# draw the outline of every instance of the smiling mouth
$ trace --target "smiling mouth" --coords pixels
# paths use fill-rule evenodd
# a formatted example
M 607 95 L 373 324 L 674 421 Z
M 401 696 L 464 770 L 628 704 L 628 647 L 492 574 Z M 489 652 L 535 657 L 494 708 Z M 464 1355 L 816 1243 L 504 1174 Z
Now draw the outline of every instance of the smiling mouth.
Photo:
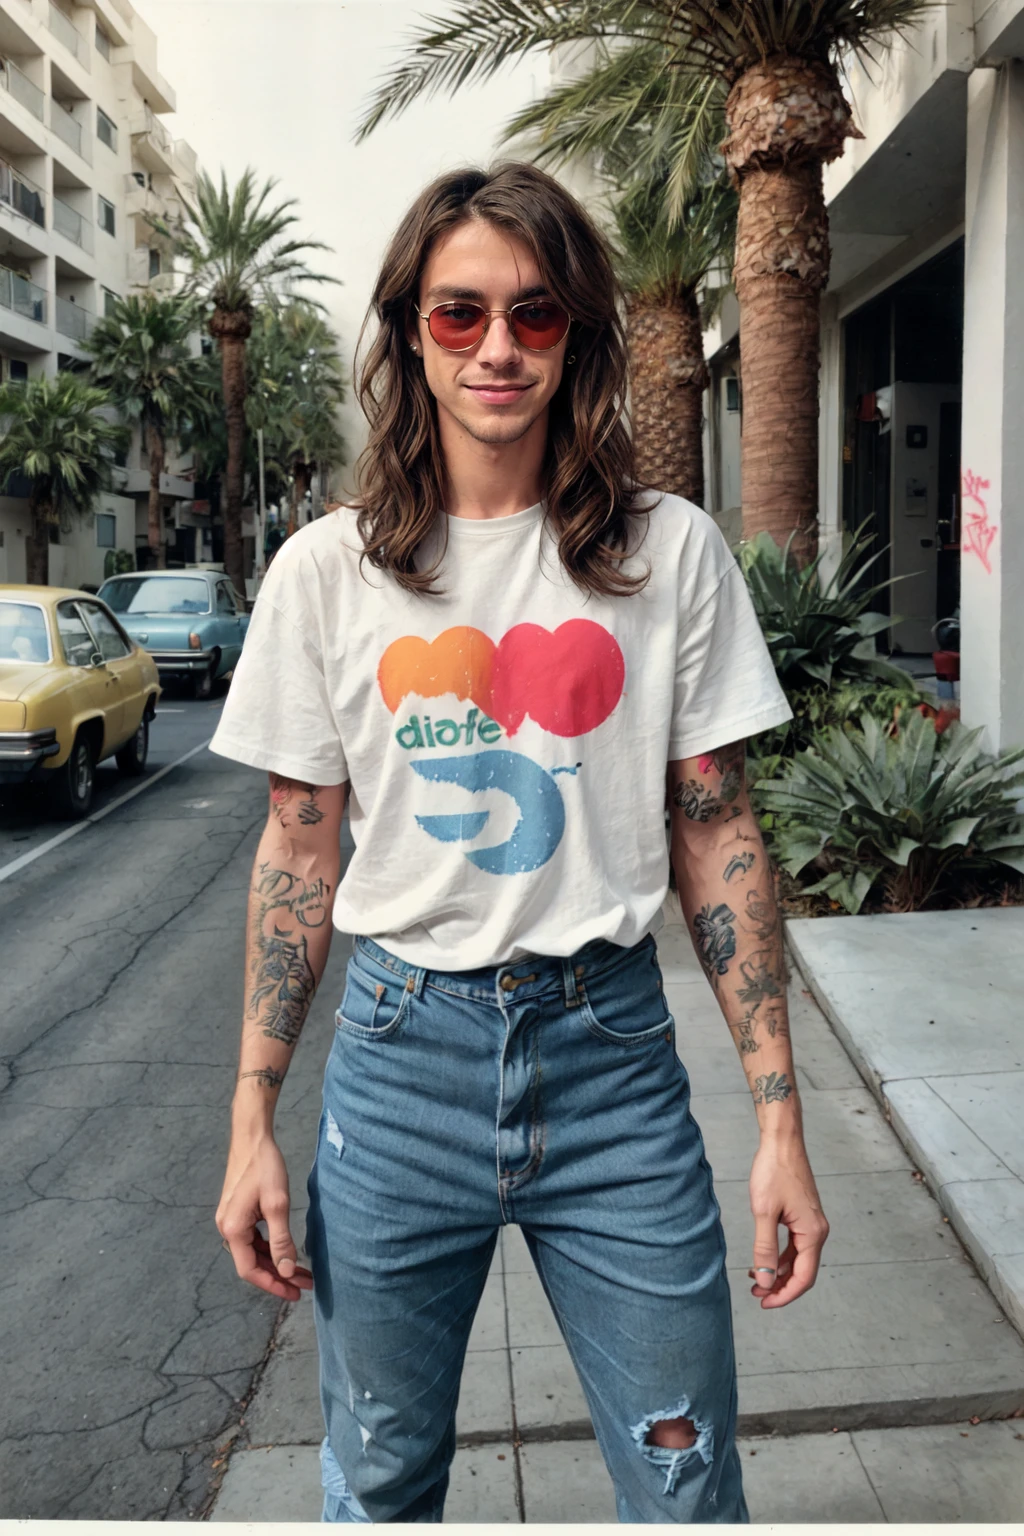
M 487 384 L 471 385 L 463 386 L 488 403 L 499 403 L 510 402 L 522 396 L 532 385 L 523 381 L 522 383 Z

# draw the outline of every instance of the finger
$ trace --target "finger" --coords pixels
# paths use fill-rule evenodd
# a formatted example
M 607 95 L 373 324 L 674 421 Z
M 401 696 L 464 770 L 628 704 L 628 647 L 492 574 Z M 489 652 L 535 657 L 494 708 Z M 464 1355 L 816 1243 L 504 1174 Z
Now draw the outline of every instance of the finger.
M 282 1279 L 291 1279 L 296 1267 L 297 1251 L 291 1235 L 289 1223 L 290 1205 L 287 1189 L 278 1189 L 265 1197 L 262 1213 L 266 1223 L 269 1251 L 275 1267 Z
M 809 1240 L 805 1247 L 794 1233 L 797 1251 L 790 1272 L 773 1293 L 762 1300 L 762 1308 L 772 1308 L 788 1305 L 812 1287 L 815 1282 L 820 1264 L 821 1250 L 824 1240 Z
M 281 1280 L 287 1285 L 307 1290 L 313 1290 L 313 1275 L 307 1267 L 296 1263 L 292 1275 L 285 1277 L 281 1276 L 273 1257 L 268 1241 L 257 1228 L 254 1237 L 256 1266 L 262 1271 Z
M 755 1231 L 753 1249 L 754 1295 L 766 1295 L 776 1281 L 779 1263 L 778 1248 L 778 1210 L 774 1209 L 769 1212 L 755 1213 Z

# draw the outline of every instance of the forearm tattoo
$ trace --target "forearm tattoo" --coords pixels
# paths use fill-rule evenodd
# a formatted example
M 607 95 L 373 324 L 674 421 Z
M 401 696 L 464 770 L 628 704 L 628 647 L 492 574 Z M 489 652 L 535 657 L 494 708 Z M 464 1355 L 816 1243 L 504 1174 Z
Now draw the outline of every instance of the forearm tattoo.
M 310 826 L 318 824 L 326 814 L 316 802 L 320 786 L 305 784 L 274 774 L 270 774 L 270 794 L 273 813 L 281 826 L 286 828 L 292 825 L 292 814 L 296 816 L 300 824 Z
M 270 1089 L 276 1089 L 283 1084 L 285 1073 L 268 1066 L 264 1068 L 239 1073 L 238 1078 L 239 1082 L 246 1079 L 255 1079 L 260 1086 Z
M 772 1073 L 767 1075 L 757 1077 L 752 1092 L 753 1100 L 755 1104 L 785 1101 L 792 1092 L 792 1086 L 787 1075 L 783 1073 L 779 1074 Z
M 785 966 L 783 957 L 781 920 L 759 838 L 746 825 L 737 831 L 732 844 L 717 842 L 722 848 L 721 881 L 737 891 L 728 902 L 706 901 L 692 919 L 695 948 L 707 976 L 724 1006 L 731 987 L 734 1003 L 742 1006 L 742 1014 L 728 1026 L 744 1059 L 760 1051 L 765 1034 L 771 1040 L 788 1037 Z M 745 743 L 738 742 L 696 758 L 697 775 L 676 783 L 672 791 L 672 802 L 690 822 L 706 825 L 721 817 L 720 827 L 744 814 Z M 774 1074 L 757 1079 L 756 1103 L 783 1101 L 793 1089 L 787 1077 Z M 747 952 L 752 939 L 757 948 Z
M 291 1045 L 297 1042 L 317 984 L 308 959 L 306 932 L 322 927 L 328 917 L 329 889 L 321 878 L 310 882 L 265 863 L 258 866 L 252 887 L 255 903 L 252 930 L 252 984 L 247 1011 L 250 1018 L 259 1018 L 264 1035 Z

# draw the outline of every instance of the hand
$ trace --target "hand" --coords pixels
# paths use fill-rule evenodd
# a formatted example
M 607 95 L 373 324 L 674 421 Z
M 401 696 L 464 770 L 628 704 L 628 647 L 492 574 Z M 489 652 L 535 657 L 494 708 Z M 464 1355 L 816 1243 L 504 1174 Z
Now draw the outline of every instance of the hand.
M 285 1162 L 273 1138 L 265 1135 L 255 1142 L 232 1143 L 225 1180 L 215 1222 L 231 1253 L 239 1278 L 283 1300 L 298 1301 L 302 1291 L 313 1289 L 311 1271 L 297 1264 L 297 1251 L 289 1228 L 290 1194 Z M 267 1222 L 267 1239 L 256 1227 L 259 1220 Z
M 829 1232 L 802 1139 L 791 1141 L 763 1140 L 754 1160 L 750 1181 L 750 1202 L 755 1221 L 754 1268 L 748 1273 L 755 1282 L 750 1294 L 759 1299 L 764 1310 L 789 1304 L 813 1286 L 819 1267 L 821 1251 Z M 780 1257 L 778 1249 L 778 1225 L 784 1225 L 789 1230 L 789 1243 Z

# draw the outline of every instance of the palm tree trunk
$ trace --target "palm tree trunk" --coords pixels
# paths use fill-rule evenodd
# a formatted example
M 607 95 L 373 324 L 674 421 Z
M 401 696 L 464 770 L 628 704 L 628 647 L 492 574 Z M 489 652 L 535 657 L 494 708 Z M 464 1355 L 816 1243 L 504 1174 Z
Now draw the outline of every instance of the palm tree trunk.
M 158 428 L 150 423 L 146 433 L 150 475 L 148 506 L 148 542 L 153 564 L 157 569 L 166 569 L 166 556 L 161 503 L 160 480 L 164 469 L 165 453 L 163 437 Z
M 31 530 L 25 542 L 26 558 L 26 581 L 33 585 L 47 585 L 49 578 L 49 543 L 50 509 L 48 503 L 31 495 L 30 503 Z
M 779 55 L 748 69 L 733 85 L 725 106 L 729 134 L 722 148 L 740 195 L 733 281 L 739 304 L 743 404 L 741 458 L 744 537 L 766 529 L 781 545 L 794 528 L 793 555 L 802 565 L 817 549 L 818 471 L 818 385 L 820 350 L 819 303 L 829 272 L 828 223 L 822 187 L 822 165 L 841 154 L 846 137 L 859 136 L 833 66 Z
M 638 477 L 646 484 L 704 506 L 703 424 L 703 395 L 709 376 L 704 358 L 700 312 L 694 293 L 688 292 L 672 302 L 633 294 L 627 298 L 627 333 L 631 370 L 631 416 Z
M 242 510 L 244 487 L 245 398 L 246 390 L 245 343 L 251 331 L 251 316 L 245 311 L 218 310 L 214 311 L 209 323 L 210 332 L 221 342 L 222 383 L 227 434 L 227 459 L 224 478 L 223 514 L 224 520 L 224 565 L 236 590 L 244 595 L 245 585 L 242 552 Z
M 308 491 L 311 478 L 311 466 L 302 460 L 296 459 L 293 463 L 293 484 L 289 518 L 286 533 L 287 538 L 296 532 L 298 525 L 298 508 Z

